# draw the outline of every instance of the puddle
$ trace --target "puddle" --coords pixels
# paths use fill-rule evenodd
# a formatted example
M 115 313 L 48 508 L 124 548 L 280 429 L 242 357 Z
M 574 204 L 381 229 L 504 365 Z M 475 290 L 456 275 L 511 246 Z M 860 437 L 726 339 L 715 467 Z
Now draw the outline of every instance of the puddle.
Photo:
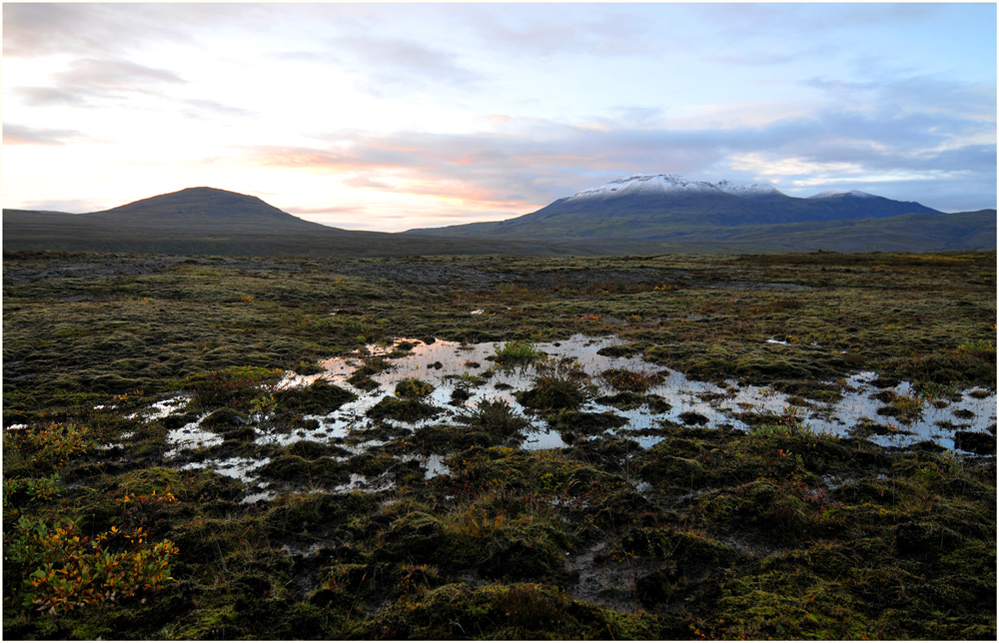
M 266 502 L 275 499 L 278 494 L 274 491 L 265 490 L 253 493 L 252 493 L 245 496 L 239 503 L 246 505 L 251 505 L 262 501 Z
M 302 440 L 334 441 L 358 455 L 385 442 L 363 439 L 364 432 L 378 425 L 366 415 L 381 399 L 392 395 L 398 380 L 417 377 L 435 388 L 424 400 L 442 410 L 436 417 L 413 422 L 386 419 L 378 422 L 403 432 L 430 425 L 459 423 L 458 416 L 470 414 L 481 401 L 502 400 L 528 421 L 520 447 L 529 450 L 558 449 L 567 447 L 559 432 L 548 426 L 543 416 L 527 410 L 516 400 L 514 393 L 531 389 L 538 372 L 534 366 L 499 369 L 492 360 L 499 343 L 464 344 L 439 340 L 429 344 L 416 340 L 400 340 L 392 345 L 369 345 L 364 353 L 320 362 L 322 372 L 308 376 L 290 373 L 277 385 L 278 389 L 305 387 L 320 379 L 355 393 L 357 399 L 328 414 L 304 416 L 305 425 L 312 426 L 278 434 L 257 428 L 257 444 L 287 445 Z M 599 375 L 609 369 L 625 370 L 659 378 L 643 395 L 661 397 L 671 408 L 653 410 L 646 402 L 626 411 L 591 400 L 579 410 L 590 414 L 611 413 L 626 419 L 625 425 L 605 432 L 626 437 L 649 449 L 663 439 L 654 434 L 664 420 L 686 425 L 685 419 L 695 418 L 708 428 L 728 427 L 750 430 L 739 417 L 742 413 L 781 414 L 790 406 L 789 396 L 766 387 L 738 386 L 733 380 L 720 385 L 687 379 L 683 374 L 645 361 L 642 356 L 616 357 L 598 354 L 602 348 L 622 343 L 615 337 L 593 338 L 577 335 L 566 341 L 534 344 L 552 360 L 572 359 L 589 377 L 599 397 L 620 393 Z M 886 404 L 873 396 L 886 390 L 902 395 L 912 395 L 911 385 L 905 381 L 890 389 L 878 389 L 873 383 L 878 374 L 863 371 L 847 379 L 842 399 L 830 404 L 809 400 L 810 407 L 796 407 L 800 418 L 817 431 L 843 436 L 864 422 L 887 427 L 889 435 L 873 435 L 868 438 L 885 446 L 901 446 L 928 439 L 955 450 L 954 430 L 983 432 L 996 421 L 996 395 L 978 390 L 967 391 L 945 404 L 924 403 L 921 416 L 909 425 L 877 413 Z M 200 420 L 170 432 L 167 439 L 174 448 L 166 455 L 173 458 L 183 450 L 210 447 L 221 443 L 223 438 L 200 428 Z M 369 376 L 379 387 L 370 391 L 357 388 L 348 381 L 366 359 L 382 355 L 389 368 Z M 448 472 L 441 455 L 403 457 L 421 460 L 428 478 Z M 155 404 L 145 417 L 162 417 L 187 403 L 186 398 L 178 397 Z M 219 472 L 236 477 L 247 475 L 256 467 L 219 463 L 211 465 Z M 344 486 L 349 489 L 380 488 L 360 478 Z M 458 402 L 451 396 L 457 391 L 467 392 L 468 398 Z
M 443 461 L 448 457 L 444 455 L 431 455 L 427 456 L 415 455 L 409 455 L 407 456 L 402 456 L 401 460 L 405 462 L 416 461 L 420 463 L 425 470 L 425 479 L 430 479 L 439 475 L 448 475 L 451 471 Z
M 163 418 L 185 408 L 191 399 L 189 396 L 178 396 L 154 403 L 145 417 L 149 421 Z
M 177 396 L 156 402 L 147 409 L 143 411 L 130 414 L 125 418 L 130 419 L 136 419 L 140 418 L 148 422 L 166 417 L 184 408 L 189 402 L 191 398 L 188 396 Z M 98 405 L 93 408 L 98 409 L 105 407 L 104 405 Z
M 254 478 L 252 471 L 269 463 L 271 458 L 265 458 L 258 460 L 246 458 L 234 457 L 224 460 L 207 460 L 199 462 L 191 462 L 180 467 L 181 471 L 204 469 L 210 469 L 222 475 L 238 479 L 244 482 L 251 482 Z
M 201 428 L 201 423 L 209 414 L 205 414 L 196 421 L 174 430 L 169 431 L 166 440 L 175 447 L 163 455 L 168 459 L 178 456 L 183 450 L 196 450 L 221 445 L 224 441 L 222 437 L 210 431 Z
M 333 493 L 347 493 L 353 491 L 360 491 L 370 493 L 386 490 L 393 486 L 391 478 L 384 474 L 372 477 L 352 473 L 350 482 L 335 487 L 330 491 Z

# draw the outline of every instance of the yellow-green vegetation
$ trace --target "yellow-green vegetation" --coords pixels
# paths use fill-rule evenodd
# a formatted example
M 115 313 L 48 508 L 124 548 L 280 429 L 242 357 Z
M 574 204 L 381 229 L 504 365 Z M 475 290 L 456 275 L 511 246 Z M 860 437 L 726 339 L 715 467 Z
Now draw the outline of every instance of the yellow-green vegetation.
M 996 253 L 559 258 L 445 257 L 369 260 L 130 256 L 23 252 L 4 254 L 4 420 L 3 443 L 4 637 L 14 639 L 467 639 L 619 638 L 656 639 L 994 639 L 996 635 L 996 428 L 941 427 L 961 452 L 928 441 L 883 447 L 864 436 L 913 428 L 965 388 L 983 397 L 995 393 Z M 878 414 L 842 437 L 814 432 L 793 405 L 776 413 L 748 407 L 738 416 L 750 429 L 708 428 L 694 410 L 640 433 L 616 431 L 623 417 L 586 409 L 595 387 L 573 363 L 544 359 L 535 346 L 579 334 L 621 338 L 606 354 L 635 355 L 698 378 L 770 387 L 808 405 L 839 399 L 851 373 L 867 369 L 909 389 L 881 390 Z M 349 382 L 366 391 L 392 360 L 366 348 L 396 338 L 495 343 L 498 367 L 518 353 L 533 387 L 521 393 L 530 419 L 498 400 L 476 398 L 471 375 L 452 423 L 440 421 L 431 369 L 394 387 L 349 431 L 320 421 L 356 398 L 343 382 L 278 389 L 285 372 L 314 373 L 321 360 L 360 351 L 363 362 Z M 616 394 L 605 398 L 623 413 L 641 403 L 665 413 L 672 401 L 648 394 L 657 376 L 635 368 L 600 373 Z M 523 449 L 530 422 L 543 422 L 570 446 L 555 451 Z M 212 441 L 178 447 L 203 431 Z
M 560 361 L 546 360 L 540 364 L 533 388 L 517 395 L 518 399 L 525 407 L 542 410 L 569 410 L 579 408 L 591 395 L 586 374 L 574 364 Z
M 434 388 L 431 384 L 416 378 L 405 378 L 397 383 L 395 390 L 395 396 L 405 399 L 417 399 L 425 397 L 433 392 Z
M 168 539 L 142 547 L 148 535 L 148 530 L 138 528 L 124 535 L 114 526 L 107 532 L 98 535 L 91 541 L 78 535 L 72 522 L 56 527 L 40 520 L 22 516 L 10 541 L 4 541 L 5 565 L 13 574 L 28 572 L 24 584 L 22 605 L 46 613 L 56 614 L 70 611 L 85 605 L 103 605 L 160 589 L 174 579 L 170 575 L 169 558 L 179 552 Z M 115 546 L 114 540 L 123 541 Z
M 510 341 L 501 346 L 497 346 L 495 354 L 495 360 L 497 364 L 507 367 L 512 366 L 529 364 L 544 358 L 544 354 L 536 348 L 533 343 L 520 341 Z
M 602 377 L 612 386 L 619 391 L 637 393 L 643 393 L 656 383 L 661 380 L 660 374 L 653 374 L 617 369 L 612 369 L 602 373 Z

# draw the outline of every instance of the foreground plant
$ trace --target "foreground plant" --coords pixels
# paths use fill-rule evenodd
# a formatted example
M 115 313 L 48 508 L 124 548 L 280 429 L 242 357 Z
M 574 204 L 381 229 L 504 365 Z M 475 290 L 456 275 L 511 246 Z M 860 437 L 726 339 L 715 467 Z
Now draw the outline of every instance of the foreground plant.
M 5 448 L 11 450 L 11 454 L 31 463 L 31 468 L 35 470 L 52 470 L 62 467 L 72 458 L 80 455 L 94 448 L 97 444 L 86 428 L 72 424 L 64 424 L 52 423 L 45 427 L 13 431 L 4 431 Z
M 179 551 L 170 540 L 148 543 L 148 530 L 136 528 L 126 533 L 114 527 L 92 539 L 78 535 L 76 525 L 71 522 L 56 526 L 37 518 L 21 516 L 15 534 L 4 538 L 5 563 L 11 568 L 24 570 L 22 606 L 34 606 L 39 612 L 64 613 L 85 605 L 114 603 L 123 599 L 157 590 L 172 582 L 170 560 Z
M 577 409 L 593 395 L 593 388 L 584 372 L 576 363 L 560 361 L 544 361 L 538 368 L 538 376 L 531 390 L 516 394 L 522 405 L 535 409 L 542 410 Z
M 497 364 L 505 367 L 523 365 L 533 363 L 544 358 L 545 354 L 536 348 L 534 344 L 528 342 L 516 341 L 511 341 L 506 343 L 501 347 L 497 346 L 495 354 L 495 360 Z
M 657 373 L 634 372 L 622 369 L 610 369 L 601 374 L 604 380 L 619 391 L 638 393 L 643 393 L 653 386 L 661 382 L 663 377 Z
M 517 433 L 528 425 L 527 420 L 514 412 L 509 403 L 502 399 L 480 401 L 472 415 L 468 417 L 468 423 L 472 426 L 504 436 L 509 436 Z
M 429 395 L 434 391 L 434 387 L 430 384 L 417 378 L 404 378 L 398 382 L 395 388 L 395 395 L 400 398 L 412 400 L 424 398 Z

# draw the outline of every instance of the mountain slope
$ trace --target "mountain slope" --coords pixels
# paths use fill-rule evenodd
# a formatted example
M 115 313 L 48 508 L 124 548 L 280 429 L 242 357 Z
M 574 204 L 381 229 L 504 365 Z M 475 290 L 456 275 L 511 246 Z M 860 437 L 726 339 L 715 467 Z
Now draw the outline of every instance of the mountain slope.
M 481 254 L 538 255 L 797 252 L 821 249 L 844 252 L 877 251 L 988 250 L 996 249 L 996 210 L 942 214 L 918 204 L 892 201 L 864 193 L 826 194 L 798 200 L 765 186 L 739 186 L 728 183 L 692 182 L 663 176 L 622 180 L 560 200 L 532 214 L 505 221 L 393 234 L 343 230 L 301 220 L 255 197 L 209 188 L 190 188 L 90 214 L 3 210 L 3 250 L 38 250 L 218 255 L 379 257 L 383 256 Z
M 996 209 L 982 211 L 936 215 L 924 213 L 913 213 L 874 219 L 851 219 L 769 225 L 702 228 L 657 239 L 665 243 L 684 243 L 691 247 L 713 247 L 725 252 L 741 253 L 754 252 L 806 252 L 820 250 L 843 252 L 944 251 L 967 250 L 996 250 Z
M 302 220 L 268 204 L 256 197 L 208 187 L 194 187 L 137 201 L 111 209 L 85 215 L 93 221 L 111 224 L 137 226 L 154 226 L 160 228 L 170 228 L 195 226 L 196 230 L 223 229 L 239 226 L 244 229 L 267 230 L 286 232 L 293 230 L 324 232 L 338 229 Z
M 788 196 L 769 186 L 739 186 L 726 181 L 715 184 L 703 181 L 689 181 L 669 174 L 636 176 L 620 180 L 561 199 L 533 213 L 505 221 L 409 231 L 414 233 L 465 238 L 498 237 L 571 240 L 604 237 L 641 239 L 658 238 L 683 230 L 708 226 L 742 226 L 890 217 L 910 213 L 942 214 L 918 203 L 895 201 L 859 192 L 825 194 L 805 199 Z
M 542 255 L 560 254 L 564 251 L 544 242 L 497 241 L 493 240 L 462 242 L 439 238 L 407 238 L 387 233 L 344 230 L 302 220 L 251 196 L 212 188 L 198 187 L 153 197 L 103 211 L 85 214 L 8 210 L 3 211 L 3 250 L 55 250 L 59 251 L 281 256 L 333 255 L 338 256 L 397 256 L 426 254 L 499 253 Z

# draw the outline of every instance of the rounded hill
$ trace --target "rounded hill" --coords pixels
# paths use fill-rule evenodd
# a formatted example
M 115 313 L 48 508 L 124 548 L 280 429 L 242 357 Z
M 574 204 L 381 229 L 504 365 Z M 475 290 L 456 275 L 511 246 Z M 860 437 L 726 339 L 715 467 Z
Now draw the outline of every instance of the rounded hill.
M 170 227 L 177 226 L 193 226 L 197 228 L 214 227 L 218 224 L 255 227 L 280 226 L 283 231 L 287 231 L 289 226 L 304 229 L 330 228 L 296 218 L 256 197 L 209 187 L 193 187 L 144 199 L 90 215 L 109 222 L 119 222 L 123 224 L 158 225 Z

